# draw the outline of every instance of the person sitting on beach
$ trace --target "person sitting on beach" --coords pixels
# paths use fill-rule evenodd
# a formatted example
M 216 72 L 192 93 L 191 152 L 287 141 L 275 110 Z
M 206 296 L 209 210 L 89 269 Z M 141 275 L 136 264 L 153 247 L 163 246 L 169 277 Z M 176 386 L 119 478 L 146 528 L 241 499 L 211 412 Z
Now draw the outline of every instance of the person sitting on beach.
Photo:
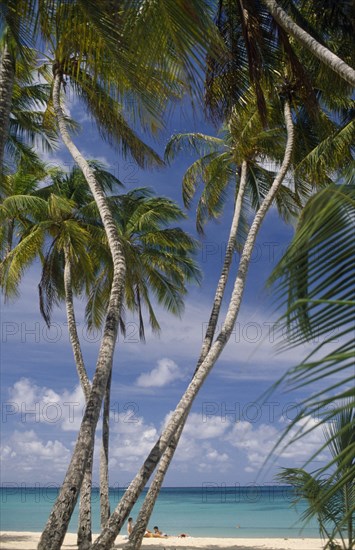
M 153 537 L 158 538 L 165 537 L 169 536 L 167 534 L 163 533 L 159 530 L 158 526 L 154 526 L 153 529 L 154 530 Z
M 177 536 L 180 538 L 190 537 L 189 536 L 189 535 L 185 533 L 182 533 Z
M 153 532 L 151 532 L 151 531 L 147 529 L 144 535 L 145 538 L 166 538 L 168 535 L 164 533 L 163 533 L 159 530 L 158 526 L 154 526 L 153 530 L 155 531 Z

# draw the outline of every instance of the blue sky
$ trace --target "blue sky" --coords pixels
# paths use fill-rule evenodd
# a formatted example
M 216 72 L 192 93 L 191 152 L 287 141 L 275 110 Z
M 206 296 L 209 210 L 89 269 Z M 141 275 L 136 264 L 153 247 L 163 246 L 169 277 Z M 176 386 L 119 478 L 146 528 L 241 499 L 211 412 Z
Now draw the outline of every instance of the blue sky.
M 292 236 L 292 227 L 285 225 L 272 208 L 259 235 L 250 269 L 242 307 L 231 339 L 196 400 L 165 484 L 175 486 L 263 483 L 272 482 L 279 466 L 301 466 L 322 441 L 322 432 L 317 428 L 305 439 L 286 450 L 266 469 L 260 470 L 263 462 L 282 430 L 294 416 L 294 409 L 304 396 L 302 392 L 288 393 L 278 390 L 265 403 L 260 400 L 263 393 L 291 366 L 303 357 L 305 350 L 299 349 L 277 355 L 275 348 L 275 324 L 279 314 L 275 310 L 273 295 L 265 289 L 265 282 Z M 39 313 L 37 290 L 40 266 L 34 265 L 25 275 L 18 300 L 10 304 L 1 303 L 1 333 L 2 463 L 1 474 L 3 483 L 59 484 L 63 477 L 76 436 L 84 401 L 77 379 L 67 332 L 64 307 L 55 311 L 51 330 L 47 328 Z M 201 287 L 192 286 L 187 297 L 184 315 L 179 320 L 159 309 L 158 318 L 162 328 L 160 337 L 151 335 L 147 329 L 146 344 L 138 342 L 137 319 L 127 316 L 127 338 L 120 336 L 115 354 L 111 407 L 111 439 L 110 482 L 112 486 L 123 486 L 128 483 L 154 443 L 164 423 L 178 401 L 194 370 L 222 263 L 232 205 L 232 200 L 220 221 L 208 223 L 199 254 L 199 262 L 204 275 Z M 100 140 L 93 126 L 77 102 L 68 101 L 71 117 L 81 122 L 82 130 L 74 140 L 86 157 L 103 161 L 125 184 L 127 189 L 139 186 L 152 186 L 158 194 L 173 198 L 181 204 L 181 177 L 194 157 L 181 156 L 168 168 L 153 172 L 141 172 L 130 160 L 124 160 Z M 168 137 L 175 132 L 192 131 L 215 132 L 186 105 L 183 110 L 176 109 L 168 129 L 152 144 L 161 154 Z M 90 378 L 94 371 L 100 335 L 88 333 L 83 322 L 84 303 L 78 300 L 76 307 L 84 355 Z M 46 159 L 50 164 L 70 167 L 73 163 L 62 147 Z M 195 235 L 193 210 L 183 227 Z M 95 456 L 99 456 L 99 440 Z M 96 467 L 93 479 L 98 479 Z

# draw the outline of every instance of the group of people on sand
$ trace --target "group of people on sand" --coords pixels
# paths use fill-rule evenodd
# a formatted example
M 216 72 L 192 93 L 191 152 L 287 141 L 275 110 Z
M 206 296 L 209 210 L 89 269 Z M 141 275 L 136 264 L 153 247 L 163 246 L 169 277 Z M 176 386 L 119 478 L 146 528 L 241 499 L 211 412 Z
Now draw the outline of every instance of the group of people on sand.
M 158 526 L 154 526 L 153 531 L 147 530 L 146 531 L 144 535 L 145 538 L 165 538 L 169 536 L 161 531 L 160 531 Z M 127 523 L 127 531 L 128 539 L 131 534 L 133 530 L 134 523 L 132 517 L 129 517 Z M 184 533 L 181 533 L 178 537 L 187 537 L 190 536 Z

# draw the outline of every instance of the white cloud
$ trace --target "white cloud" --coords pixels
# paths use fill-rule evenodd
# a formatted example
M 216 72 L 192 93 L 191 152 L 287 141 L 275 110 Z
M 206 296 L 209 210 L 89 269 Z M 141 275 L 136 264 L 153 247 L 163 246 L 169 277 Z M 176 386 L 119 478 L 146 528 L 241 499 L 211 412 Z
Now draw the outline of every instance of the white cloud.
M 125 413 L 121 413 L 114 416 L 111 426 L 110 447 L 110 465 L 113 469 L 113 476 L 117 475 L 116 467 L 118 471 L 135 473 L 142 463 L 155 443 L 158 437 L 158 432 L 154 425 L 150 423 L 146 423 L 143 418 L 136 415 L 129 416 Z
M 225 439 L 234 447 L 246 454 L 248 461 L 248 465 L 245 471 L 250 472 L 256 472 L 260 470 L 269 454 L 273 449 L 281 435 L 284 421 L 280 421 L 275 425 L 262 424 L 256 425 L 246 421 L 242 421 L 235 424 L 232 430 L 227 434 Z M 296 424 L 289 432 L 282 443 L 279 448 L 274 451 L 274 457 L 280 465 L 287 466 L 292 462 L 293 466 L 297 465 L 302 466 L 324 442 L 324 437 L 322 427 L 318 425 L 318 421 L 312 418 L 308 418 L 300 423 Z M 310 427 L 314 428 L 311 432 L 306 434 L 300 440 L 294 440 L 305 427 L 307 431 Z M 324 454 L 317 459 L 322 460 L 326 457 Z
M 162 387 L 172 383 L 177 380 L 183 380 L 185 377 L 184 373 L 174 361 L 168 358 L 163 358 L 158 361 L 158 366 L 154 368 L 148 373 L 144 373 L 139 376 L 136 381 L 137 386 L 146 388 L 153 387 Z
M 13 423 L 8 426 L 15 429 L 4 438 L 1 454 L 6 479 L 35 480 L 37 475 L 46 480 L 59 482 L 68 462 L 73 443 L 71 433 L 79 427 L 85 400 L 78 385 L 73 391 L 64 390 L 59 394 L 51 388 L 39 386 L 27 378 L 20 378 L 10 390 L 11 401 L 5 403 L 5 413 Z M 236 471 L 241 481 L 245 477 L 249 479 L 257 475 L 288 421 L 287 417 L 273 414 L 267 423 L 258 416 L 258 423 L 245 419 L 238 419 L 232 415 L 208 415 L 203 411 L 190 413 L 169 473 L 175 481 L 179 477 L 190 481 L 205 480 L 206 473 L 211 480 L 233 479 Z M 139 409 L 124 409 L 111 410 L 110 455 L 110 480 L 122 483 L 122 475 L 128 481 L 141 465 L 156 442 L 160 433 L 173 413 L 167 414 L 161 425 L 148 421 L 138 413 Z M 324 442 L 322 430 L 314 418 L 309 419 L 291 429 L 286 442 L 293 441 L 290 447 L 280 449 L 271 468 L 274 473 L 280 466 L 301 466 Z M 314 430 L 299 441 L 295 439 L 300 428 L 308 429 L 315 426 Z M 98 463 L 101 442 L 98 436 L 95 447 L 95 464 Z M 102 429 L 99 422 L 98 430 Z
M 186 425 L 183 432 L 184 437 L 188 437 L 194 440 L 197 439 L 212 439 L 224 435 L 230 428 L 231 424 L 227 421 L 222 421 L 220 417 L 216 416 L 209 418 L 207 422 L 203 415 L 195 413 L 191 413 L 188 418 Z
M 37 385 L 27 378 L 20 378 L 9 391 L 10 400 L 4 404 L 7 421 L 11 416 L 16 415 L 22 425 L 26 424 L 45 423 L 54 427 L 59 424 L 63 431 L 77 431 L 79 427 L 85 405 L 85 401 L 83 393 L 80 386 L 76 386 L 73 391 L 65 390 L 60 394 L 49 388 Z
M 219 475 L 231 469 L 232 465 L 231 458 L 227 451 L 225 444 L 221 445 L 224 434 L 231 428 L 231 422 L 222 422 L 219 417 L 210 418 L 208 422 L 204 422 L 202 415 L 195 413 L 190 413 L 182 434 L 174 459 L 174 467 L 181 472 L 191 472 L 191 464 L 193 464 L 197 472 L 202 473 L 214 473 L 218 470 Z M 166 425 L 172 414 L 171 411 L 165 418 L 163 426 Z
M 19 478 L 29 476 L 33 482 L 42 482 L 53 481 L 53 475 L 61 475 L 64 473 L 70 458 L 70 450 L 57 439 L 44 441 L 38 437 L 34 430 L 20 431 L 15 430 L 5 443 L 0 449 L 2 468 L 6 469 L 7 479 L 14 475 L 18 481 Z

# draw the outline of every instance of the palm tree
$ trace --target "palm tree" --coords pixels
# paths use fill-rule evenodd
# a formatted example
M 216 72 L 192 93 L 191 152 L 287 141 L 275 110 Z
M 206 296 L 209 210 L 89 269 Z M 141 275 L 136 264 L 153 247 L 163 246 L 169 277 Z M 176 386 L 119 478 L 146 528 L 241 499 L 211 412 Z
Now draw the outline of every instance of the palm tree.
M 13 28 L 6 24 L 6 16 L 0 46 L 0 119 L 2 131 L 0 137 L 0 160 L 1 170 L 4 171 L 4 154 L 7 153 L 7 164 L 12 164 L 22 158 L 26 157 L 28 161 L 35 159 L 35 155 L 31 148 L 34 144 L 41 147 L 47 151 L 53 150 L 57 143 L 57 135 L 53 110 L 50 106 L 50 87 L 48 83 L 38 81 L 39 76 L 48 78 L 46 70 L 38 67 L 36 50 L 19 43 L 14 35 Z M 15 27 L 20 23 L 16 22 Z
M 190 202 L 196 190 L 197 183 L 201 180 L 207 183 L 197 207 L 197 219 L 198 227 L 201 231 L 206 218 L 220 212 L 228 179 L 234 173 L 230 169 L 230 165 L 246 164 L 252 162 L 254 155 L 258 160 L 269 141 L 269 155 L 275 154 L 275 139 L 272 141 L 272 132 L 262 131 L 254 101 L 252 117 L 250 112 L 244 123 L 236 115 L 240 115 L 240 109 L 234 113 L 234 125 L 232 116 L 230 130 L 237 129 L 241 135 L 240 142 L 236 142 L 233 149 L 230 141 L 203 136 L 201 134 L 177 136 L 173 139 L 168 148 L 170 154 L 179 150 L 184 143 L 188 143 L 192 149 L 202 151 L 204 156 L 189 168 L 184 178 L 183 187 L 185 203 Z M 319 172 L 318 183 L 322 176 L 326 182 L 330 181 L 327 173 L 330 169 L 322 164 L 315 166 L 310 163 L 304 163 L 301 170 L 299 161 L 306 154 L 320 146 L 319 142 L 325 135 L 323 128 L 319 136 L 305 139 L 304 129 L 309 123 L 306 111 L 298 108 L 295 101 L 295 112 L 298 112 L 295 131 L 298 138 L 294 148 L 294 165 L 299 173 L 294 175 L 297 193 L 294 197 L 288 187 L 279 196 L 278 208 L 285 214 L 296 215 L 297 207 L 301 206 L 312 188 L 302 177 L 306 176 L 310 178 L 310 173 Z M 188 411 L 188 407 L 176 434 L 164 454 L 139 515 L 129 543 L 131 548 L 139 548 L 144 532 L 166 471 L 174 453 Z M 223 292 L 229 260 L 227 255 L 219 285 L 220 296 L 217 293 L 204 344 L 206 354 L 211 345 Z M 249 185 L 254 194 L 254 205 L 258 207 L 270 184 L 264 174 L 259 185 L 259 196 L 257 192 L 257 178 L 249 178 Z M 234 250 L 235 244 L 236 226 L 235 226 L 226 250 Z M 330 137 L 329 130 L 334 134 L 335 126 L 325 121 L 328 142 Z M 259 138 L 256 143 L 252 135 L 254 129 Z M 198 364 L 204 360 L 203 351 Z M 347 149 L 344 144 L 343 151 Z M 240 190 L 245 186 L 241 185 Z
M 249 263 L 258 230 L 267 212 L 273 201 L 291 163 L 294 137 L 292 118 L 289 103 L 285 100 L 284 112 L 287 137 L 284 157 L 280 170 L 260 206 L 248 233 L 243 249 L 231 299 L 225 319 L 220 332 L 205 358 L 199 367 L 157 442 L 151 451 L 140 470 L 128 487 L 126 492 L 107 523 L 105 528 L 93 545 L 93 550 L 103 549 L 111 545 L 128 515 L 137 497 L 145 485 L 155 467 L 162 455 L 181 425 L 206 377 L 210 372 L 230 337 L 239 309 L 244 288 Z
M 110 202 L 114 214 L 127 263 L 127 275 L 125 287 L 125 307 L 138 314 L 140 338 L 144 340 L 143 308 L 148 309 L 149 323 L 154 333 L 159 331 L 160 327 L 149 294 L 153 294 L 157 303 L 173 314 L 180 315 L 183 309 L 183 297 L 186 293 L 186 282 L 199 279 L 199 273 L 191 256 L 195 246 L 194 242 L 182 229 L 169 227 L 173 223 L 179 221 L 184 215 L 175 203 L 167 199 L 153 196 L 149 189 L 141 188 L 113 198 Z M 112 266 L 109 250 L 105 249 L 101 259 L 101 267 L 95 278 L 95 285 L 92 289 L 86 309 L 86 320 L 90 328 L 100 326 L 105 314 L 112 281 Z M 103 527 L 109 517 L 108 484 L 108 429 L 109 393 L 108 388 L 105 395 L 103 421 L 103 441 L 101 451 L 100 485 L 101 523 Z
M 31 251 L 33 239 L 42 246 L 44 239 L 37 240 L 38 234 L 44 231 L 51 239 L 46 241 L 47 252 L 43 253 L 43 265 L 40 286 L 40 306 L 42 314 L 49 326 L 53 307 L 58 300 L 65 299 L 70 339 L 80 382 L 86 401 L 90 394 L 91 385 L 85 368 L 76 326 L 73 299 L 73 289 L 77 295 L 82 293 L 83 283 L 89 294 L 89 302 L 87 308 L 87 320 L 90 327 L 101 325 L 108 301 L 112 279 L 112 264 L 100 223 L 96 206 L 79 169 L 75 168 L 67 175 L 56 170 L 52 175 L 54 183 L 36 191 L 42 202 L 40 216 L 25 230 L 21 240 L 4 263 L 5 271 L 3 283 L 7 294 L 15 291 L 19 278 L 8 280 L 14 264 L 21 262 L 21 274 L 27 263 L 25 252 L 27 248 Z M 124 195 L 111 197 L 110 201 L 130 268 L 125 291 L 125 301 L 129 309 L 137 310 L 141 324 L 140 333 L 144 336 L 142 306 L 146 303 L 149 313 L 150 323 L 154 331 L 159 330 L 159 324 L 155 316 L 149 295 L 152 290 L 157 301 L 174 314 L 180 314 L 183 307 L 182 297 L 186 292 L 185 281 L 198 278 L 198 271 L 191 257 L 195 243 L 184 231 L 168 226 L 182 218 L 182 211 L 170 200 L 152 196 L 148 189 L 139 189 Z M 92 456 L 86 469 L 80 508 L 80 516 L 78 538 L 79 548 L 86 548 L 91 541 L 90 513 L 91 503 L 91 468 Z M 95 168 L 98 177 L 108 186 L 118 182 L 115 178 L 99 169 L 97 164 L 91 163 Z M 108 499 L 108 485 L 107 492 L 101 486 L 101 493 Z M 106 450 L 108 445 L 108 426 L 105 433 Z M 104 424 L 109 422 L 104 414 Z M 16 213 L 21 217 L 25 211 Z
M 176 25 L 170 25 L 164 29 L 164 33 L 152 34 L 150 38 L 156 44 L 158 39 L 165 48 L 151 50 L 144 39 L 144 47 L 157 56 L 150 55 L 142 70 L 138 70 L 137 59 L 132 71 L 132 51 L 136 52 L 137 44 L 134 29 L 141 30 L 148 28 L 144 19 L 146 8 L 156 14 L 156 2 L 144 3 L 135 10 L 127 9 L 128 14 L 136 13 L 133 28 L 120 27 L 123 12 L 117 13 L 112 11 L 112 5 L 107 6 L 111 17 L 116 17 L 117 28 L 114 32 L 115 44 L 108 43 L 106 35 L 91 13 L 88 19 L 80 3 L 66 6 L 66 12 L 73 10 L 72 17 L 66 17 L 74 23 L 68 27 L 60 28 L 55 45 L 53 97 L 53 104 L 61 136 L 73 158 L 81 168 L 96 201 L 107 236 L 113 262 L 113 281 L 104 332 L 91 393 L 79 434 L 78 441 L 61 490 L 41 538 L 39 548 L 58 548 L 62 542 L 82 481 L 82 466 L 93 444 L 93 437 L 104 393 L 111 369 L 122 302 L 126 268 L 124 256 L 113 219 L 105 197 L 88 164 L 70 138 L 64 119 L 61 105 L 60 90 L 65 83 L 64 75 L 68 76 L 96 119 L 103 135 L 114 142 L 118 141 L 123 144 L 123 153 L 130 152 L 140 165 L 159 162 L 157 156 L 137 138 L 126 123 L 114 98 L 125 96 L 122 91 L 138 92 L 140 97 L 139 112 L 148 111 L 160 114 L 168 99 L 181 91 L 181 66 L 187 64 L 196 48 L 196 30 L 182 42 L 172 29 L 176 29 Z M 191 13 L 196 14 L 198 21 L 207 22 L 206 28 L 211 28 L 210 19 L 201 9 L 202 1 L 194 0 L 187 13 L 184 6 L 176 10 L 175 5 L 164 11 L 166 21 L 185 21 L 188 29 L 192 28 Z M 134 49 L 130 51 L 133 36 Z M 206 45 L 206 36 L 202 39 Z M 163 75 L 162 80 L 156 78 Z
M 15 61 L 9 45 L 5 39 L 5 43 L 1 45 L 0 72 L 0 121 L 2 130 L 0 134 L 0 166 L 1 174 L 3 171 L 3 164 L 5 145 L 9 126 L 12 97 L 13 86 L 15 78 Z
M 93 214 L 92 209 L 93 199 L 82 173 L 78 168 L 74 167 L 69 174 L 56 171 L 53 175 L 53 184 L 40 190 L 39 194 L 49 202 L 57 199 L 68 203 L 68 211 L 64 211 L 62 218 L 58 209 L 54 210 L 55 215 L 54 226 L 51 236 L 53 240 L 44 261 L 41 281 L 39 287 L 41 313 L 49 326 L 53 303 L 65 298 L 69 334 L 80 384 L 87 402 L 90 396 L 91 384 L 86 371 L 77 330 L 74 308 L 73 291 L 77 294 L 82 294 L 83 284 L 87 294 L 95 282 L 95 269 L 91 255 L 87 253 L 89 247 L 94 249 L 98 244 L 98 237 L 102 238 L 100 234 L 101 225 L 99 219 L 98 213 Z M 91 503 L 93 448 L 86 466 L 80 497 L 78 536 L 78 546 L 80 550 L 84 550 L 90 546 L 92 540 L 91 523 Z M 106 171 L 97 163 L 91 161 L 91 165 L 104 188 L 111 191 L 115 185 L 120 184 L 119 180 Z M 90 230 L 86 235 L 82 232 L 78 243 L 66 234 L 69 221 L 78 229 Z M 86 215 L 89 208 L 90 215 Z
M 275 0 L 261 0 L 269 10 L 275 20 L 288 34 L 300 42 L 301 45 L 309 51 L 323 63 L 328 66 L 342 78 L 352 86 L 355 86 L 355 70 L 344 61 L 327 48 L 320 43 L 305 30 L 298 25 L 278 4 Z
M 92 204 L 92 198 L 82 174 L 78 168 L 73 168 L 69 175 L 57 170 L 51 170 L 52 184 L 37 190 L 38 182 L 46 173 L 30 178 L 31 188 L 36 207 L 34 212 L 32 203 L 24 202 L 25 197 L 14 194 L 24 190 L 29 178 L 21 172 L 16 175 L 20 189 L 9 188 L 12 194 L 2 205 L 3 215 L 7 216 L 13 232 L 17 220 L 22 221 L 17 239 L 21 239 L 10 254 L 10 246 L 3 264 L 3 283 L 6 296 L 17 291 L 19 277 L 34 258 L 33 253 L 37 245 L 37 252 L 42 258 L 42 274 L 39 286 L 40 310 L 48 326 L 50 326 L 53 306 L 61 300 L 65 300 L 70 339 L 80 383 L 86 400 L 90 394 L 91 386 L 84 363 L 79 338 L 77 333 L 73 300 L 73 293 L 82 294 L 83 288 L 88 290 L 94 283 L 94 267 L 87 251 L 90 243 L 94 242 L 100 226 L 97 216 L 85 217 L 84 208 Z M 79 530 L 79 546 L 84 548 L 84 541 L 91 538 L 91 464 L 86 469 L 83 495 L 90 494 L 90 499 L 81 498 Z M 97 163 L 92 163 L 96 173 L 106 188 L 112 189 L 112 185 L 118 182 L 114 177 L 103 171 Z M 29 250 L 33 254 L 25 254 Z M 5 177 L 9 180 L 15 178 Z
M 2 262 L 12 249 L 16 235 L 26 221 L 25 217 L 21 218 L 20 213 L 26 203 L 28 209 L 32 197 L 35 196 L 39 181 L 43 178 L 46 172 L 46 168 L 39 158 L 34 155 L 29 164 L 26 159 L 22 159 L 18 166 L 17 171 L 3 176 L 0 191 L 0 213 L 2 221 L 0 232 L 0 257 Z
M 293 504 L 297 503 L 301 498 L 307 500 L 308 508 L 302 513 L 302 519 L 306 522 L 315 517 L 317 518 L 321 537 L 327 539 L 327 543 L 325 547 L 330 549 L 339 548 L 346 550 L 353 550 L 355 543 L 353 527 L 353 516 L 355 512 L 355 495 L 354 486 L 352 482 L 354 475 L 353 453 L 355 445 L 355 439 L 354 424 L 355 420 L 354 407 L 348 402 L 343 404 L 342 410 L 323 428 L 327 446 L 332 456 L 336 469 L 334 475 L 325 479 L 323 469 L 310 473 L 303 469 L 291 468 L 284 468 L 277 477 L 280 481 L 291 485 L 297 490 Z M 341 539 L 341 546 L 337 545 L 337 539 Z
M 269 113 L 269 119 L 273 118 L 273 125 L 267 130 L 263 130 L 259 115 L 256 95 L 252 96 L 244 109 L 234 110 L 228 125 L 224 130 L 223 138 L 216 138 L 199 134 L 176 135 L 169 141 L 166 151 L 167 158 L 171 158 L 184 148 L 188 147 L 202 156 L 189 167 L 183 179 L 183 194 L 185 205 L 189 207 L 201 180 L 204 185 L 197 207 L 197 229 L 202 233 L 204 224 L 208 218 L 219 216 L 227 196 L 228 186 L 236 181 L 235 203 L 233 216 L 221 274 L 218 282 L 211 312 L 195 374 L 206 357 L 212 345 L 234 254 L 241 247 L 247 231 L 245 214 L 248 210 L 247 203 L 251 204 L 253 209 L 257 210 L 266 194 L 275 176 L 273 172 L 264 168 L 262 163 L 273 158 L 276 164 L 282 154 L 282 129 L 279 125 L 277 108 L 273 114 Z M 130 537 L 129 547 L 136 550 L 140 547 L 147 525 L 166 473 L 174 454 L 187 418 L 187 412 L 175 435 L 163 455 L 152 483 L 147 494 Z M 276 197 L 276 201 L 280 214 L 287 219 L 294 216 L 301 204 L 300 198 L 287 187 L 281 186 Z M 275 148 L 275 142 L 280 144 L 280 149 Z M 272 110 L 271 103 L 268 111 Z

